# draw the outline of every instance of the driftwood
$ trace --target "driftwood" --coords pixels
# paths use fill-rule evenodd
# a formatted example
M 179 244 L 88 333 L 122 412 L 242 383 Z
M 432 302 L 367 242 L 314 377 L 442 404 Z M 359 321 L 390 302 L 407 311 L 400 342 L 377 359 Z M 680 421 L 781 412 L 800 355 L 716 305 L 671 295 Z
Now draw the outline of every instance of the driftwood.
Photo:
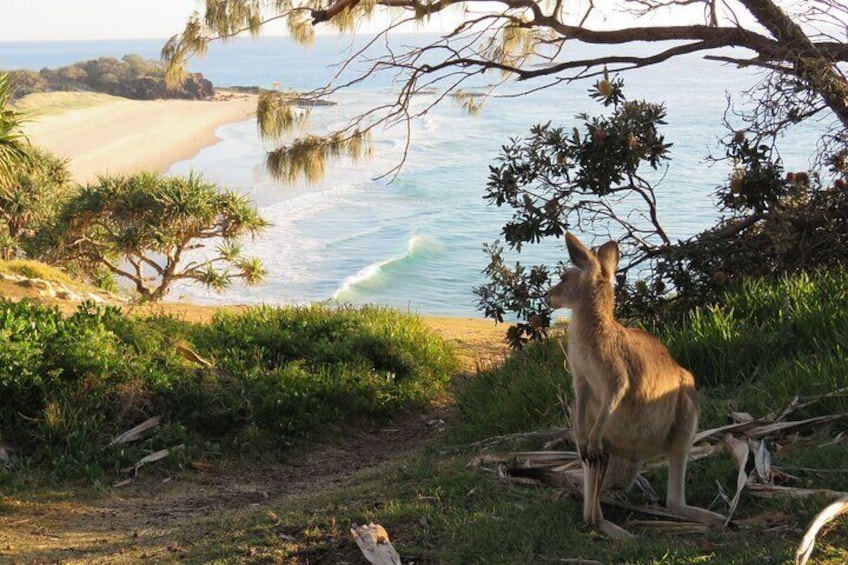
M 800 545 L 795 554 L 795 561 L 796 565 L 805 565 L 812 553 L 818 532 L 828 523 L 842 514 L 848 512 L 848 494 L 829 505 L 818 514 L 817 514 L 804 536 Z
M 385 529 L 380 524 L 369 523 L 368 525 L 358 526 L 354 524 L 350 530 L 352 536 L 369 563 L 376 565 L 401 565 L 401 560 L 399 555 L 391 543 L 388 535 Z
M 785 486 L 794 477 L 773 465 L 770 446 L 797 436 L 797 432 L 831 423 L 845 417 L 845 414 L 834 414 L 794 421 L 785 419 L 793 412 L 826 398 L 848 394 L 848 387 L 816 397 L 796 397 L 776 416 L 756 418 L 747 413 L 733 412 L 729 415 L 733 423 L 700 432 L 695 437 L 694 445 L 690 452 L 690 461 L 730 453 L 737 465 L 736 486 L 732 496 L 723 494 L 720 484 L 716 500 L 726 505 L 726 526 L 731 523 L 744 491 L 759 497 L 794 496 L 820 496 L 841 497 L 848 502 L 848 494 L 825 489 L 810 489 Z M 582 466 L 577 451 L 519 451 L 498 453 L 480 453 L 470 461 L 469 465 L 493 473 L 501 479 L 528 485 L 550 484 L 558 487 L 578 497 L 582 496 Z M 651 521 L 639 520 L 630 523 L 643 527 L 682 532 L 704 532 L 704 525 L 684 522 L 660 505 L 635 505 L 605 494 L 600 498 L 603 504 L 622 508 L 632 512 L 651 517 Z M 771 528 L 789 528 L 790 516 L 767 513 L 733 522 L 736 527 L 754 527 L 758 524 L 766 524 Z M 505 440 L 570 436 L 565 428 L 547 432 L 501 436 L 477 442 L 475 446 L 485 449 Z M 649 500 L 656 501 L 656 496 L 646 479 L 639 474 L 636 481 Z M 664 460 L 645 461 L 645 467 L 664 465 Z M 838 443 L 847 433 L 843 432 L 827 443 Z M 843 511 L 848 512 L 847 502 Z
M 159 417 L 151 417 L 140 424 L 114 438 L 109 444 L 109 446 L 117 444 L 124 444 L 139 440 L 149 431 L 157 427 L 160 423 Z

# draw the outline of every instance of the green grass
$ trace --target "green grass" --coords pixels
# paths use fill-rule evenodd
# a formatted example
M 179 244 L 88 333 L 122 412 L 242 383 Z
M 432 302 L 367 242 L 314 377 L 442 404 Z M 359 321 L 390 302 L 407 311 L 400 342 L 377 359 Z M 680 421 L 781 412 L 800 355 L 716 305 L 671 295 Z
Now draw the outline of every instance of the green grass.
M 718 424 L 729 407 L 759 415 L 781 410 L 796 396 L 816 396 L 848 386 L 848 275 L 840 269 L 785 277 L 777 281 L 751 280 L 726 293 L 718 306 L 703 307 L 692 312 L 685 323 L 666 328 L 659 334 L 677 360 L 693 372 L 699 385 L 713 401 L 705 404 L 705 425 Z M 844 395 L 816 403 L 798 412 L 795 418 L 848 412 L 848 397 Z
M 17 259 L 8 261 L 0 260 L 0 273 L 17 275 L 32 278 L 36 278 L 52 282 L 57 282 L 72 285 L 78 284 L 62 270 L 47 265 L 38 261 Z
M 564 359 L 559 345 L 555 338 L 541 342 L 534 342 L 520 352 L 512 355 L 503 365 L 481 373 L 461 386 L 457 393 L 457 403 L 461 417 L 450 432 L 452 440 L 458 444 L 469 443 L 494 436 L 560 427 L 565 425 L 565 410 L 572 395 L 570 380 L 564 368 Z
M 15 103 L 16 110 L 27 114 L 28 119 L 37 121 L 41 117 L 60 114 L 70 110 L 89 108 L 126 100 L 125 98 L 118 97 L 100 93 L 88 92 L 49 92 L 47 93 L 33 93 L 22 98 Z
M 180 458 L 272 454 L 301 441 L 334 435 L 343 427 L 381 421 L 393 414 L 419 408 L 442 395 L 454 366 L 453 354 L 443 342 L 427 330 L 419 318 L 379 308 L 258 308 L 238 314 L 220 314 L 212 324 L 192 324 L 169 318 L 131 319 L 116 309 L 84 304 L 75 315 L 66 318 L 57 310 L 30 303 L 1 302 L 0 307 L 0 428 L 3 439 L 25 454 L 20 464 L 45 468 L 55 476 L 95 478 L 128 465 L 154 450 L 184 444 Z M 152 416 L 161 416 L 165 425 L 148 439 L 129 446 L 108 446 L 111 438 Z M 193 363 L 179 354 L 178 344 L 214 361 L 212 368 Z

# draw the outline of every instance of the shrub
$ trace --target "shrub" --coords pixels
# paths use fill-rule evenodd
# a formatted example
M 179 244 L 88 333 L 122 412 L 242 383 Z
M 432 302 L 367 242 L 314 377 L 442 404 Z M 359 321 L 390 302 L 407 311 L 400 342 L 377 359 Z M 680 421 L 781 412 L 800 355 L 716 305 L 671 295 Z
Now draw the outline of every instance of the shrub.
M 446 345 L 430 333 L 418 318 L 378 308 L 257 308 L 238 314 L 220 314 L 209 326 L 160 317 L 133 319 L 116 309 L 84 304 L 73 316 L 65 317 L 56 309 L 28 303 L 0 302 L 0 439 L 17 447 L 32 463 L 64 476 L 97 476 L 104 471 L 130 465 L 151 451 L 183 442 L 189 455 L 217 454 L 223 444 L 229 454 L 252 452 L 258 444 L 278 450 L 303 438 L 320 436 L 343 426 L 368 424 L 422 405 L 441 394 L 455 363 Z M 152 416 L 160 416 L 165 424 L 159 433 L 135 445 L 107 447 L 112 438 Z M 212 366 L 192 362 L 178 352 L 177 344 L 215 361 Z

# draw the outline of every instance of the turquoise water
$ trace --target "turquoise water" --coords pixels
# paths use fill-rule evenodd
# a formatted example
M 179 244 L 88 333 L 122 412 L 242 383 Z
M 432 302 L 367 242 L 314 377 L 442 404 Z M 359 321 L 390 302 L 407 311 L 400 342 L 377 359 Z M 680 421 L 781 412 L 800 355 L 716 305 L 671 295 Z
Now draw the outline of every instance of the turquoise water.
M 171 173 L 202 172 L 208 179 L 249 194 L 273 226 L 261 238 L 246 244 L 246 252 L 262 258 L 269 272 L 267 283 L 255 288 L 234 287 L 221 295 L 182 285 L 170 297 L 206 303 L 301 303 L 319 300 L 387 304 L 427 315 L 476 315 L 473 288 L 483 282 L 481 272 L 486 262 L 481 245 L 496 239 L 509 212 L 487 206 L 482 198 L 490 165 L 510 138 L 526 134 L 533 123 L 548 122 L 576 126 L 575 113 L 601 111 L 587 96 L 587 82 L 550 89 L 524 97 L 491 99 L 481 114 L 471 118 L 447 100 L 414 122 L 405 165 L 393 182 L 375 178 L 391 170 L 404 153 L 405 131 L 402 127 L 374 132 L 372 159 L 355 163 L 344 159 L 329 166 L 325 178 L 315 185 L 280 186 L 265 173 L 263 162 L 268 147 L 259 140 L 253 121 L 224 125 L 215 132 L 222 141 L 171 167 Z M 713 224 L 719 218 L 711 195 L 729 172 L 722 166 L 711 167 L 703 161 L 724 131 L 721 126 L 726 90 L 741 102 L 758 77 L 690 56 L 659 67 L 625 76 L 627 97 L 666 103 L 669 124 L 664 131 L 674 157 L 658 188 L 660 219 L 672 238 L 685 238 Z M 274 85 L 302 90 L 322 86 L 334 72 L 330 65 L 345 51 L 346 39 L 319 36 L 312 51 L 295 45 L 286 38 L 245 40 L 214 48 L 194 65 L 217 85 Z M 136 53 L 155 58 L 163 41 L 112 41 L 108 42 L 0 43 L 0 68 L 32 68 L 53 67 L 93 57 Z M 333 97 L 336 106 L 314 109 L 310 131 L 326 132 L 365 109 L 385 102 L 391 93 L 389 80 L 382 78 Z M 788 169 L 805 169 L 814 148 L 814 132 L 802 131 L 782 153 Z M 554 264 L 563 257 L 561 241 L 551 241 L 521 254 L 521 261 Z M 437 93 L 417 96 L 414 103 L 422 108 L 434 101 Z M 403 36 L 396 41 L 421 41 L 421 37 Z M 503 93 L 517 92 L 516 86 L 508 86 Z

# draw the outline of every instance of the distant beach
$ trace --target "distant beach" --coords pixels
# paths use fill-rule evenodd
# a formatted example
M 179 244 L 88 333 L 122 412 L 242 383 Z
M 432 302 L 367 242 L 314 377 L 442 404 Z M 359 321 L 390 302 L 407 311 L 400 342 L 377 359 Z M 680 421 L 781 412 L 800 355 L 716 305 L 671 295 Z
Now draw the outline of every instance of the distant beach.
M 165 100 L 139 101 L 104 96 L 93 105 L 74 103 L 73 94 L 65 93 L 40 94 L 37 103 L 26 104 L 31 118 L 23 129 L 32 142 L 56 155 L 69 159 L 69 169 L 74 179 L 81 184 L 94 182 L 99 174 L 120 175 L 150 170 L 165 172 L 175 163 L 192 157 L 201 149 L 219 142 L 214 131 L 221 125 L 246 120 L 256 113 L 257 95 L 221 93 L 212 101 Z M 52 95 L 62 98 L 61 104 L 55 104 Z M 78 97 L 86 97 L 83 92 Z

